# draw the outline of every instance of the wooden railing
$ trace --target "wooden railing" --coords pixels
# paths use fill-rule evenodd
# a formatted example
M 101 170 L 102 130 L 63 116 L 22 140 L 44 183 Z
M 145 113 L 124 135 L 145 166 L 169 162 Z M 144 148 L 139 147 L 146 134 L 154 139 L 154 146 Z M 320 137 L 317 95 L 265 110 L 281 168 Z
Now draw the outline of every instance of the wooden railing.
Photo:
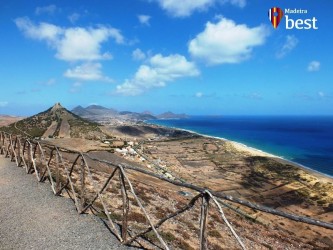
M 0 153 L 14 162 L 19 167 L 23 167 L 28 174 L 34 174 L 39 182 L 49 181 L 54 195 L 68 195 L 74 202 L 78 213 L 84 213 L 88 211 L 103 217 L 111 231 L 123 244 L 128 245 L 134 242 L 142 246 L 141 242 L 147 234 L 153 232 L 156 242 L 149 242 L 167 250 L 170 247 L 161 235 L 158 229 L 166 222 L 173 219 L 194 207 L 199 200 L 200 204 L 197 210 L 199 219 L 198 233 L 199 237 L 198 241 L 200 249 L 207 249 L 207 218 L 209 214 L 209 210 L 214 209 L 214 213 L 219 215 L 221 219 L 229 229 L 242 249 L 246 249 L 245 245 L 228 221 L 223 211 L 224 204 L 222 200 L 227 200 L 250 208 L 284 217 L 292 220 L 306 223 L 326 228 L 333 229 L 333 224 L 276 210 L 248 202 L 237 198 L 212 191 L 190 184 L 169 179 L 141 168 L 122 164 L 115 164 L 109 161 L 97 158 L 88 153 L 84 153 L 54 146 L 44 142 L 25 138 L 0 131 Z M 144 176 L 176 186 L 188 189 L 196 193 L 188 203 L 166 214 L 161 218 L 157 218 L 149 212 L 141 198 L 137 196 L 138 183 L 144 183 Z M 130 228 L 129 215 L 131 211 L 141 211 L 149 227 L 136 229 Z M 122 211 L 120 216 L 112 211 L 116 207 Z M 143 178 L 138 181 L 138 175 Z M 120 206 L 114 205 L 120 201 Z

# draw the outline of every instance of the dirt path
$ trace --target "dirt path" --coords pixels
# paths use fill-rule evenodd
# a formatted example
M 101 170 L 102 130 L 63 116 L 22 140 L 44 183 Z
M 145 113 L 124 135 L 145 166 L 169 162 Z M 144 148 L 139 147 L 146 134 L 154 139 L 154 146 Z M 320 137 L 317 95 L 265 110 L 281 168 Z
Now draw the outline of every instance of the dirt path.
M 0 249 L 82 249 L 130 249 L 121 245 L 102 223 L 97 217 L 89 215 L 80 215 L 76 212 L 75 207 L 72 201 L 68 199 L 54 196 L 48 183 L 39 183 L 33 175 L 27 175 L 23 169 L 17 167 L 7 159 L 0 155 Z

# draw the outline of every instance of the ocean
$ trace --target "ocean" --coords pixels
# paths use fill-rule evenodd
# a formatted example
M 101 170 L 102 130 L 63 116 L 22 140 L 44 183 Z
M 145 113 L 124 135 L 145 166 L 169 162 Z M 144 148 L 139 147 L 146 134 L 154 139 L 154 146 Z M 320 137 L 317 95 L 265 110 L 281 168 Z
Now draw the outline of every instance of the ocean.
M 182 119 L 158 120 L 150 120 L 149 123 L 189 130 L 202 134 L 226 139 L 239 142 L 251 147 L 267 152 L 302 165 L 329 176 L 333 176 L 333 116 L 214 116 L 191 116 L 190 118 Z

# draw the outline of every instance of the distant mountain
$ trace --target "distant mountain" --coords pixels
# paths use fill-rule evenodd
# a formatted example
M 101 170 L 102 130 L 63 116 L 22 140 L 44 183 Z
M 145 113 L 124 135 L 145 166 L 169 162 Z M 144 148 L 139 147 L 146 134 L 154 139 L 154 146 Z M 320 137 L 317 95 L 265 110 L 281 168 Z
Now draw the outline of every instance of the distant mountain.
M 103 115 L 109 115 L 113 116 L 118 114 L 118 112 L 117 111 L 113 109 L 109 109 L 102 106 L 96 105 L 91 105 L 83 109 L 83 107 L 82 106 L 78 106 L 74 108 L 71 112 L 82 117 L 90 116 Z
M 91 105 L 83 109 L 83 107 L 82 106 L 78 106 L 73 109 L 72 110 L 73 113 L 82 117 L 84 117 L 90 119 L 91 117 L 98 116 L 114 116 L 118 115 L 118 111 L 114 110 L 116 109 L 111 109 L 98 105 Z
M 176 114 L 169 111 L 170 112 L 161 113 L 163 114 L 157 115 L 158 120 L 159 119 L 181 119 L 188 118 L 189 116 L 185 114 Z
M 188 118 L 188 115 L 184 114 L 177 114 L 170 112 L 166 112 L 157 116 L 150 112 L 146 111 L 141 113 L 128 111 L 121 111 L 119 112 L 114 109 L 112 109 L 97 105 L 92 105 L 85 108 L 78 106 L 72 110 L 73 113 L 87 119 L 95 121 L 107 121 L 114 118 L 122 120 L 131 120 L 142 121 L 156 119 L 177 119 Z
M 121 116 L 121 118 L 132 120 L 138 120 L 142 121 L 156 119 L 156 117 L 150 114 L 139 113 L 135 112 L 125 111 L 120 112 L 119 113 Z
M 101 106 L 97 105 L 92 105 L 85 108 L 81 107 L 83 106 L 78 106 L 72 110 L 73 113 L 80 116 L 90 120 L 97 121 L 101 121 L 114 118 L 126 120 L 137 120 L 142 121 L 152 119 L 156 119 L 156 117 L 150 114 L 146 113 L 140 113 L 128 111 L 123 111 L 119 112 L 114 109 Z
M 102 106 L 96 105 L 91 105 L 87 107 L 86 106 L 85 110 L 95 115 L 117 115 L 118 113 L 119 112 L 114 109 L 110 108 L 106 108 Z
M 8 126 L 3 128 L 6 130 L 13 133 L 20 134 L 26 136 L 36 137 L 55 138 L 53 137 L 62 138 L 78 138 L 97 139 L 104 136 L 100 128 L 99 124 L 86 120 L 62 107 L 60 103 L 56 103 L 54 106 L 42 112 L 35 115 L 19 121 Z M 76 110 L 81 110 L 78 106 Z
M 87 110 L 81 106 L 78 106 L 74 108 L 71 112 L 75 114 L 80 116 L 93 115 L 92 113 L 91 113 Z
M 134 114 L 134 112 L 126 111 L 122 111 L 118 113 L 121 115 L 129 115 Z

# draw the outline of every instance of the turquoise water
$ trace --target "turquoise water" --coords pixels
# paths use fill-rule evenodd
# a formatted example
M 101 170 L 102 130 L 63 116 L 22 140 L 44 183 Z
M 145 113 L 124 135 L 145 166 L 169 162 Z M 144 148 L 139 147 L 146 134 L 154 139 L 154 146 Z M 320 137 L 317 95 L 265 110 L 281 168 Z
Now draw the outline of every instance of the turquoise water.
M 201 116 L 193 116 L 187 119 L 163 120 L 151 120 L 149 122 L 154 124 L 191 130 L 202 134 L 224 138 L 242 143 L 248 146 L 262 150 L 295 162 L 327 175 L 333 176 L 333 116 L 257 116 L 225 116 L 221 117 Z

